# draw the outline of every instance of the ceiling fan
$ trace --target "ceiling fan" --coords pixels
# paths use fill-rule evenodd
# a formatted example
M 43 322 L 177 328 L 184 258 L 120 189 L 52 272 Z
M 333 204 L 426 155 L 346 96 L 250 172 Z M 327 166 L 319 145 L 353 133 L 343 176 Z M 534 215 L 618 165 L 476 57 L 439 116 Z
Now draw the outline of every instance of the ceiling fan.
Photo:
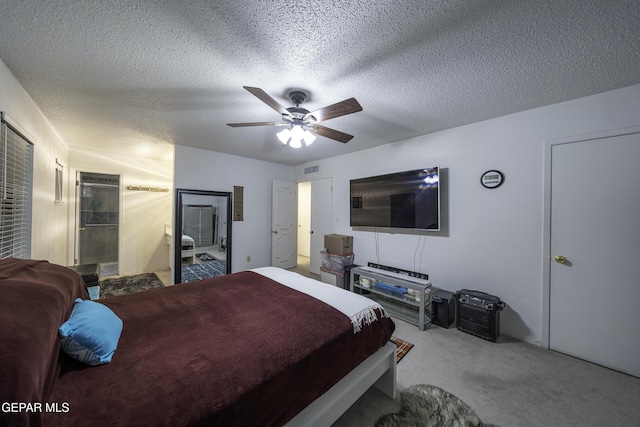
M 314 133 L 346 144 L 353 136 L 318 124 L 317 122 L 324 121 L 364 110 L 355 98 L 350 98 L 311 112 L 299 106 L 307 99 L 307 93 L 300 90 L 293 90 L 287 95 L 295 107 L 285 108 L 260 88 L 243 86 L 248 91 L 282 115 L 282 121 L 274 122 L 230 123 L 227 126 L 236 127 L 259 126 L 287 126 L 284 130 L 278 133 L 278 137 L 283 144 L 296 148 L 300 147 L 303 140 L 307 146 L 315 139 Z

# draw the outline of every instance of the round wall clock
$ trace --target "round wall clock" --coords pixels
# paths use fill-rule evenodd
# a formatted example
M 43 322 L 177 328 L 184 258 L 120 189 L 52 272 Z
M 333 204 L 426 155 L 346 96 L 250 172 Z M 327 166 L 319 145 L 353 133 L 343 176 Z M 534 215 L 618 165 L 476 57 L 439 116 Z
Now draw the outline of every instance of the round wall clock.
M 490 170 L 482 174 L 480 181 L 482 185 L 486 188 L 493 189 L 499 187 L 504 181 L 504 177 L 503 173 L 497 170 Z

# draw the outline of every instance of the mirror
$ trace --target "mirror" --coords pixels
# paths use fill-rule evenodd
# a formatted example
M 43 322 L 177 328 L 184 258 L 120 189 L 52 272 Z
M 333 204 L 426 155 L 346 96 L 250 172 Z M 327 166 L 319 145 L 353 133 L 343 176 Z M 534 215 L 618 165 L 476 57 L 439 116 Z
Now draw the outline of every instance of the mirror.
M 173 232 L 174 264 L 174 284 L 189 282 L 231 273 L 231 256 L 232 204 L 230 192 L 224 192 L 197 190 L 176 189 L 175 220 L 175 226 Z

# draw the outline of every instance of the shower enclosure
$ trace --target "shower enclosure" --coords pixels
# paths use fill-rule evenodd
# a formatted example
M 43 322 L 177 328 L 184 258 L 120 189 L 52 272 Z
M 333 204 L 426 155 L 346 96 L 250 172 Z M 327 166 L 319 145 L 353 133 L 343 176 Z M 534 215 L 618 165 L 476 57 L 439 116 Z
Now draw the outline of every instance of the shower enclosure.
M 77 257 L 76 264 L 80 265 L 87 264 L 101 264 L 101 275 L 105 276 L 118 274 L 118 249 L 119 219 L 119 189 L 120 177 L 116 175 L 82 172 L 78 172 L 78 218 Z

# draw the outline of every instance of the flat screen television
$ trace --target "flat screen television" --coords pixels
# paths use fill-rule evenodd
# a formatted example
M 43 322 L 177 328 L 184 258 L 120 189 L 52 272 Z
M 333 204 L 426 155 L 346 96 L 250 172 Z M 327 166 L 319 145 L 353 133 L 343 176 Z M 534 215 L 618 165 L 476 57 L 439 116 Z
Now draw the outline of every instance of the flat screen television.
M 358 179 L 350 180 L 350 227 L 396 228 L 403 229 L 412 229 L 436 231 L 440 231 L 440 192 L 439 167 L 426 168 Z

